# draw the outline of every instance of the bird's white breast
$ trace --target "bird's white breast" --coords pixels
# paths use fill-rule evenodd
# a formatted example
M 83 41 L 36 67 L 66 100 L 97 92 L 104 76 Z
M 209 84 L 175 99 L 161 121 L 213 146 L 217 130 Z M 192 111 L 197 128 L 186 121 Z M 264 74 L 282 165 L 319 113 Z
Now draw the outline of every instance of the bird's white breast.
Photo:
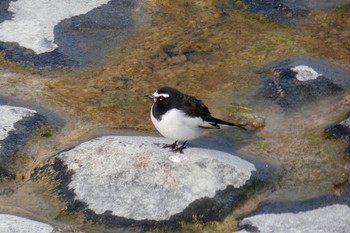
M 180 141 L 192 140 L 199 137 L 205 131 L 201 127 L 204 123 L 201 117 L 189 117 L 183 112 L 177 109 L 172 109 L 162 115 L 161 120 L 157 120 L 153 115 L 151 109 L 151 119 L 156 128 L 164 137 Z

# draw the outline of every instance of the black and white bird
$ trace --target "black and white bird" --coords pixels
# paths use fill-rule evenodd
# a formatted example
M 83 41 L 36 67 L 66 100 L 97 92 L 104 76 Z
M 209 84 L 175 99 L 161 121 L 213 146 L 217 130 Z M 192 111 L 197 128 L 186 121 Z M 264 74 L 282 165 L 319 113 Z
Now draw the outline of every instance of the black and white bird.
M 186 147 L 187 140 L 192 140 L 200 137 L 205 129 L 220 129 L 221 126 L 233 126 L 245 129 L 244 127 L 215 118 L 211 114 L 208 109 L 201 100 L 193 96 L 186 95 L 175 89 L 170 87 L 162 87 L 149 96 L 154 102 L 150 114 L 152 122 L 156 128 L 164 137 L 175 140 L 173 144 L 166 145 L 162 148 L 171 148 L 172 151 L 181 153 Z M 182 145 L 177 145 L 178 141 L 185 141 Z

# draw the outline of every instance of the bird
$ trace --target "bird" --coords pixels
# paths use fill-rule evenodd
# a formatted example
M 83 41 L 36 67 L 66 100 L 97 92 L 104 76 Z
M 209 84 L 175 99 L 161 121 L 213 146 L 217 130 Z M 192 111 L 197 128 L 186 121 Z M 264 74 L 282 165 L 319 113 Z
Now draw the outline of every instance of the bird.
M 172 87 L 165 86 L 158 89 L 151 95 L 149 97 L 153 102 L 150 113 L 151 120 L 155 127 L 163 137 L 171 139 L 176 141 L 171 144 L 165 144 L 162 148 L 169 148 L 174 152 L 178 152 L 183 153 L 183 151 L 186 147 L 187 141 L 196 139 L 201 136 L 206 129 L 219 129 L 223 126 L 233 126 L 245 130 L 247 129 L 239 125 L 218 119 L 212 116 L 209 110 L 201 100 L 193 96 L 187 95 Z M 183 141 L 183 145 L 178 145 L 178 141 Z

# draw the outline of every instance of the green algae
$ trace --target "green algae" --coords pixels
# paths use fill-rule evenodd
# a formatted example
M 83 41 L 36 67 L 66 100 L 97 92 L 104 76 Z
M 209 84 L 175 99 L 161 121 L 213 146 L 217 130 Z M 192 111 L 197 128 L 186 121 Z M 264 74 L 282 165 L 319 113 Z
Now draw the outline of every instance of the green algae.
M 59 129 L 57 126 L 49 125 L 44 125 L 42 126 L 36 130 L 37 131 L 33 134 L 31 136 L 28 140 L 28 143 L 37 143 L 42 140 L 45 139 L 51 138 L 54 134 L 58 133 Z
M 233 122 L 238 123 L 243 126 L 250 126 L 254 128 L 263 128 L 265 125 L 265 119 L 255 114 L 254 113 L 253 109 L 243 103 L 232 103 L 228 105 L 227 106 L 224 111 L 225 115 L 228 118 Z

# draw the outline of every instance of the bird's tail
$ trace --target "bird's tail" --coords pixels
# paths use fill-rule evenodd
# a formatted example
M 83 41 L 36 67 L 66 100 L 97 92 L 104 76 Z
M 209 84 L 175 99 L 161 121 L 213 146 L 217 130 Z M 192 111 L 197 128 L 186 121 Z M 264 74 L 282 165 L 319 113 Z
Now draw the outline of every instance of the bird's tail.
M 233 126 L 237 127 L 241 129 L 245 130 L 247 129 L 242 126 L 229 122 L 224 121 L 213 117 L 211 117 L 210 121 L 214 123 L 213 124 L 211 123 L 213 126 L 218 126 L 216 127 L 220 128 L 220 125 Z

